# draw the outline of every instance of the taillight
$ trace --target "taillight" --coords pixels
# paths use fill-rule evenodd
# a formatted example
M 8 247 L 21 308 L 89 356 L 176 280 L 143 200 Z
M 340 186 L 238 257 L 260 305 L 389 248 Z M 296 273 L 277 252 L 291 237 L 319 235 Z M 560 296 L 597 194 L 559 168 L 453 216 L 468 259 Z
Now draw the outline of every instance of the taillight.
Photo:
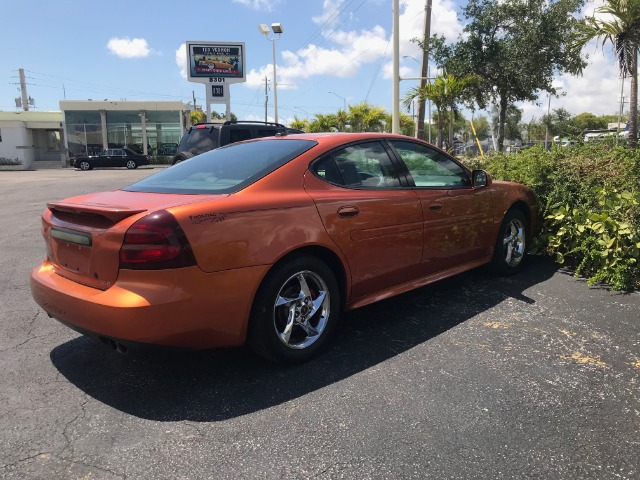
M 192 266 L 196 264 L 192 250 L 184 232 L 172 214 L 165 210 L 161 210 L 148 215 L 135 222 L 126 232 L 120 252 L 120 269 L 126 269 L 151 270 L 177 268 Z

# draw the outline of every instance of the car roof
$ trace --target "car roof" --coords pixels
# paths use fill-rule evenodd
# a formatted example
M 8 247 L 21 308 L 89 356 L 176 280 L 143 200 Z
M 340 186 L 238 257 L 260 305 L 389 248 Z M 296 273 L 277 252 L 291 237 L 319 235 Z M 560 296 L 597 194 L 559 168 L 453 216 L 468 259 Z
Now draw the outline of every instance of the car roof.
M 365 140 L 374 140 L 389 139 L 409 141 L 414 141 L 425 144 L 426 142 L 419 140 L 415 138 L 406 136 L 380 132 L 323 132 L 321 133 L 303 133 L 292 135 L 277 135 L 274 137 L 265 137 L 253 140 L 256 141 L 266 141 L 276 139 L 290 139 L 313 140 L 322 145 L 337 145 Z M 435 147 L 429 144 L 430 146 Z

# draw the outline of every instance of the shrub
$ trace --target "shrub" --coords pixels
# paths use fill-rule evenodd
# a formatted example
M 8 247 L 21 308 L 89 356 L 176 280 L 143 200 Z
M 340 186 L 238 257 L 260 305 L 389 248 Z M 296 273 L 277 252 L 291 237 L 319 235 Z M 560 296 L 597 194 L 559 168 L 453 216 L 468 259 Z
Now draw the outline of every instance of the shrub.
M 4 157 L 0 157 L 0 165 L 22 165 L 22 161 L 21 160 L 17 158 L 13 159 L 6 158 Z
M 640 255 L 640 195 L 637 183 L 640 176 L 640 152 L 610 143 L 601 142 L 567 147 L 555 147 L 549 152 L 538 146 L 514 155 L 499 155 L 483 159 L 476 158 L 465 161 L 470 168 L 485 168 L 497 179 L 514 181 L 531 186 L 539 197 L 544 220 L 541 234 L 534 242 L 534 251 L 555 256 L 556 260 L 575 269 L 575 274 L 587 277 L 590 284 L 597 282 L 606 283 L 619 290 L 628 290 L 640 287 L 640 270 L 638 266 Z

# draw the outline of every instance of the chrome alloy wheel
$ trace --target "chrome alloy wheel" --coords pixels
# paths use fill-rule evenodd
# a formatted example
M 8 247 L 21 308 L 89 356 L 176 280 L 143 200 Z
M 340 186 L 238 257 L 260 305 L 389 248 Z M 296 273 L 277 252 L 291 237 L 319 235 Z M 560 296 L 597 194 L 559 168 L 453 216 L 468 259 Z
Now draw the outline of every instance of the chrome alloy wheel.
M 518 218 L 511 218 L 504 231 L 503 246 L 503 257 L 506 264 L 511 267 L 517 267 L 521 262 L 525 252 L 525 248 L 526 240 L 524 223 Z
M 133 160 L 128 160 L 126 163 L 126 168 L 129 169 L 135 169 L 137 165 L 135 161 Z
M 328 288 L 324 280 L 316 273 L 309 271 L 301 271 L 288 278 L 278 292 L 274 305 L 273 311 L 274 325 L 277 335 L 282 343 L 289 348 L 299 350 L 305 349 L 317 341 L 321 336 L 327 325 L 330 313 L 330 296 Z

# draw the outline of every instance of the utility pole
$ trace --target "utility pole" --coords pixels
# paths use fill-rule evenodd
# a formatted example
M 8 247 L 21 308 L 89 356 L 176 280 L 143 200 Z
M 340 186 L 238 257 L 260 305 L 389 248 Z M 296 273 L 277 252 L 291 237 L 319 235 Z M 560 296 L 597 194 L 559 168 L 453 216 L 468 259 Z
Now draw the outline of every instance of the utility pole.
M 392 134 L 400 134 L 400 126 L 399 83 L 400 79 L 399 72 L 399 0 L 393 0 L 393 30 L 392 34 L 393 52 L 393 63 L 392 86 Z
M 19 71 L 20 84 L 22 103 L 22 107 L 24 111 L 29 111 L 29 98 L 27 93 L 26 82 L 25 78 L 24 69 L 20 68 Z
M 266 76 L 265 76 L 264 80 L 265 84 L 265 102 L 264 106 L 265 110 L 265 124 L 268 120 L 268 109 L 267 111 L 268 105 L 268 80 Z
M 430 53 L 430 30 L 432 6 L 432 0 L 426 0 L 425 5 L 425 17 L 423 43 L 422 42 L 423 51 L 421 65 L 420 88 L 422 91 L 428 80 L 428 65 Z M 424 123 L 425 113 L 426 99 L 420 99 L 418 106 L 417 138 L 424 139 L 425 135 L 424 136 L 425 127 Z M 431 125 L 429 125 L 429 132 L 431 132 Z

